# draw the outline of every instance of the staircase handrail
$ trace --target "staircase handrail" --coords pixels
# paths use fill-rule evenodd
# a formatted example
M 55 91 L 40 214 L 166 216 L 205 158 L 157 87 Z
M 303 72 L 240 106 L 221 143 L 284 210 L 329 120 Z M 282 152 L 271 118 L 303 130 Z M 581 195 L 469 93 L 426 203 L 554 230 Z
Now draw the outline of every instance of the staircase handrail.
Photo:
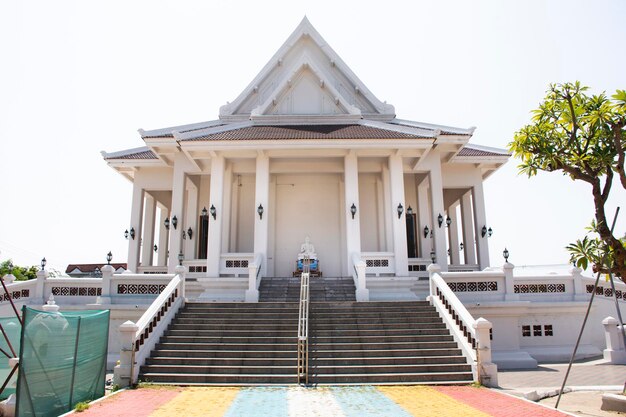
M 477 346 L 476 321 L 440 275 L 435 273 L 431 275 L 431 291 L 430 298 L 432 305 L 434 305 L 452 332 L 455 339 L 460 345 L 465 356 L 473 362 L 477 362 L 477 357 L 476 350 Z
M 134 335 L 133 343 L 134 357 L 132 362 L 133 368 L 131 372 L 130 383 L 132 385 L 139 373 L 139 368 L 144 362 L 179 309 L 184 303 L 184 276 L 179 274 L 174 276 L 166 287 L 150 306 L 136 323 L 137 329 Z
M 299 307 L 298 332 L 297 349 L 298 354 L 297 371 L 297 382 L 300 384 L 308 384 L 308 329 L 309 307 L 309 289 L 310 267 L 310 260 L 307 255 L 303 260 L 303 270 L 301 276 L 300 298 Z

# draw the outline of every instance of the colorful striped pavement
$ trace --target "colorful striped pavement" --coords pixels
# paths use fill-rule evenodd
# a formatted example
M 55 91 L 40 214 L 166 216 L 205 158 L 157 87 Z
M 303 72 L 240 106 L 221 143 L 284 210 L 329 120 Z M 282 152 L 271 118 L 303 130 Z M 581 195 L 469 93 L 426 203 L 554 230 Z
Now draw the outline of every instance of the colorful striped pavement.
M 283 417 L 319 417 L 323 416 L 354 417 L 424 417 L 428 416 L 445 417 L 461 416 L 466 417 L 556 417 L 569 415 L 527 401 L 484 388 L 464 386 L 341 386 L 311 388 L 291 387 L 151 387 L 124 391 L 91 405 L 89 409 L 77 415 L 81 417 L 112 417 L 116 416 L 133 417 L 195 417 L 206 416 L 217 417 L 260 416 Z

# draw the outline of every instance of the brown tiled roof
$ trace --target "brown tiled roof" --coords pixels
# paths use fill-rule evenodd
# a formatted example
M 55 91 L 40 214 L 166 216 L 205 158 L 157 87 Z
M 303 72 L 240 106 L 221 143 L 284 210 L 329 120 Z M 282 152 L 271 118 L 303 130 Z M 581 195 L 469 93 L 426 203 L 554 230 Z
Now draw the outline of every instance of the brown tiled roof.
M 459 151 L 458 156 L 466 156 L 470 157 L 477 156 L 510 156 L 510 154 L 505 152 L 504 153 L 500 153 L 496 152 L 477 149 L 466 147 L 465 147 Z
M 253 126 L 240 128 L 227 131 L 210 134 L 195 138 L 186 139 L 192 141 L 225 140 L 295 140 L 318 139 L 413 139 L 424 138 L 427 136 L 399 132 L 392 130 L 360 125 L 286 125 L 284 126 Z
M 153 152 L 152 150 L 144 150 L 146 151 L 141 151 L 115 157 L 110 157 L 106 159 L 124 159 L 137 160 L 141 159 L 145 160 L 152 159 L 157 159 L 157 157 Z
M 143 138 L 172 138 L 174 137 L 173 132 L 162 133 L 156 134 L 151 134 L 146 132 L 142 137 Z M 175 130 L 180 133 L 185 133 L 200 130 L 206 129 L 210 127 L 212 128 L 224 125 L 224 123 L 220 123 L 222 124 L 217 124 L 209 126 L 198 127 L 194 128 L 181 129 Z
M 97 267 L 100 271 L 105 264 L 69 264 L 64 272 L 69 273 L 77 269 L 84 273 L 94 272 Z M 127 268 L 127 263 L 111 263 L 111 266 L 116 270 L 120 268 Z

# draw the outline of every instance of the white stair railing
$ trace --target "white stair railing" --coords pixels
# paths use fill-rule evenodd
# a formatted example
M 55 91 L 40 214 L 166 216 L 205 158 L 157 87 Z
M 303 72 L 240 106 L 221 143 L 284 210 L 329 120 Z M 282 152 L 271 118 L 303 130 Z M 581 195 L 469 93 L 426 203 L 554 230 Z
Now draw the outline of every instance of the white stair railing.
M 297 355 L 297 383 L 308 385 L 308 327 L 309 305 L 309 286 L 310 264 L 310 259 L 306 256 L 303 261 L 303 271 L 301 275 L 301 281 L 298 326 Z

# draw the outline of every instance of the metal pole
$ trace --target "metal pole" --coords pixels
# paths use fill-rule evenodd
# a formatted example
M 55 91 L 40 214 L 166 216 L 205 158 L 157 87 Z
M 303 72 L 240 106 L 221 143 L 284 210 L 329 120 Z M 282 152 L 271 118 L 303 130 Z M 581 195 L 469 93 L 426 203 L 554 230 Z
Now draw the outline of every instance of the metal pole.
M 81 323 L 81 318 L 79 315 L 78 320 L 77 331 L 76 335 L 74 353 L 74 358 L 71 378 L 70 385 L 70 394 L 69 398 L 68 411 L 72 409 L 73 407 L 74 387 L 76 369 L 78 349 L 80 333 Z
M 22 320 L 16 308 L 12 298 L 12 295 L 10 294 L 9 293 L 2 277 L 0 277 L 0 282 L 11 305 L 20 324 L 21 325 L 23 324 Z
M 607 252 L 605 251 L 596 279 L 592 293 L 580 331 L 571 357 L 568 366 L 563 382 L 560 389 L 558 398 L 555 405 L 555 409 L 557 409 L 561 399 L 565 385 L 571 369 L 585 327 L 591 308 L 594 299 L 600 276 L 602 267 L 604 264 L 606 258 Z M 619 207 L 618 207 L 615 214 L 611 229 L 611 233 L 613 233 L 618 213 L 619 213 Z

